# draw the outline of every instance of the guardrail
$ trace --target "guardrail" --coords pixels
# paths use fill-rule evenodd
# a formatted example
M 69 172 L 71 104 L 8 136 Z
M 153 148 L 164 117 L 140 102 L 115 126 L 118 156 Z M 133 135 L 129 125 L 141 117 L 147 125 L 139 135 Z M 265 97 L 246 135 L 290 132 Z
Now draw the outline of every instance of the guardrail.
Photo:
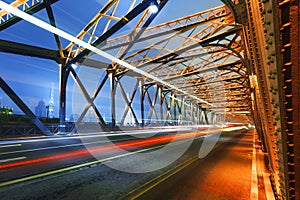
M 37 127 L 33 125 L 29 124 L 0 124 L 0 137 L 19 136 L 30 136 L 43 135 Z M 50 131 L 53 135 L 54 134 L 58 133 L 59 129 L 59 124 L 46 124 L 46 126 Z M 66 126 L 66 130 L 67 132 L 71 132 L 74 128 L 74 123 L 67 123 Z

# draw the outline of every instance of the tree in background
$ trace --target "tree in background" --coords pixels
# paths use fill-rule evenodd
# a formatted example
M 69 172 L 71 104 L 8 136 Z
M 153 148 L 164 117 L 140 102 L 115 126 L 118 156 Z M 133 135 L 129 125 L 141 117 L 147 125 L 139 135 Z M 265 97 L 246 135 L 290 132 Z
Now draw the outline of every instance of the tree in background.
M 0 106 L 0 115 L 12 115 L 13 113 L 13 109 L 5 106 Z

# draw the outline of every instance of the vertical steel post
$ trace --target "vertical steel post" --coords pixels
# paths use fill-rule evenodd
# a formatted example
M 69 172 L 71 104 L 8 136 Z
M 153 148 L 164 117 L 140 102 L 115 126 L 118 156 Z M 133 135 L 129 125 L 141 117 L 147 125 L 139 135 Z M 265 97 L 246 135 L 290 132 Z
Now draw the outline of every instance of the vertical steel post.
M 115 94 L 116 90 L 115 79 L 115 71 L 112 70 L 107 73 L 109 73 L 110 83 L 110 89 L 111 105 L 111 127 L 114 128 L 115 128 L 116 124 L 116 117 L 115 100 Z
M 160 111 L 160 124 L 163 124 L 163 97 L 162 86 L 157 86 L 158 88 L 159 102 L 160 108 L 159 113 Z
M 68 77 L 69 73 L 67 68 L 68 67 L 64 65 L 60 65 L 60 91 L 59 108 L 59 122 L 60 120 L 59 127 L 59 131 L 62 133 L 66 132 L 66 90 Z
M 141 126 L 144 127 L 145 125 L 145 117 L 144 102 L 145 97 L 144 94 L 145 96 L 144 89 L 144 83 L 143 79 L 140 79 L 139 83 L 140 85 L 140 98 L 141 114 Z
M 173 113 L 174 117 L 173 116 L 173 121 L 176 122 L 175 126 L 176 124 L 177 126 L 177 118 L 178 120 L 177 115 L 176 109 L 177 103 L 175 102 L 177 102 L 175 98 L 176 98 L 173 92 L 172 93 L 171 97 L 172 96 Z

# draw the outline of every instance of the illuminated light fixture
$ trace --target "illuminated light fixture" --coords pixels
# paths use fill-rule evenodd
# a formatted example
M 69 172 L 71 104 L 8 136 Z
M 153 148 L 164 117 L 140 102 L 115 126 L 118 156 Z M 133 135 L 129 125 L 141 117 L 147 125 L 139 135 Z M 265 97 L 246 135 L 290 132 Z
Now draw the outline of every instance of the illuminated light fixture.
M 77 67 L 77 65 L 75 64 L 71 64 L 71 67 L 74 69 L 78 68 Z
M 152 13 L 157 13 L 158 12 L 158 8 L 157 4 L 153 3 L 151 3 L 151 5 L 149 7 L 149 12 Z
M 47 23 L 12 6 L 0 0 L 0 8 L 25 20 L 41 28 L 59 36 L 93 52 L 103 57 L 119 64 L 135 72 L 155 81 L 160 83 L 165 86 L 169 88 L 177 91 L 188 96 L 197 101 L 208 105 L 213 106 L 212 104 L 204 100 L 192 95 L 188 94 L 187 92 L 180 89 L 171 84 L 140 69 L 136 67 L 105 52 L 92 45 L 85 42 L 85 41 L 81 40 L 66 32 L 51 25 Z

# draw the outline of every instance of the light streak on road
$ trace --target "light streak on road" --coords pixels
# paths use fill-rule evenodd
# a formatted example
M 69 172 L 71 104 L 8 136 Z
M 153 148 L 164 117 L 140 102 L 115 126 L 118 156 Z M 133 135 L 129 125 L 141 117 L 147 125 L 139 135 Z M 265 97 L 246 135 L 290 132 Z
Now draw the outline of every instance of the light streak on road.
M 167 143 L 173 140 L 177 140 L 175 141 L 182 140 L 192 138 L 194 137 L 196 133 L 185 133 L 187 134 L 172 135 L 164 136 L 160 136 L 153 138 L 149 138 L 136 141 L 133 141 L 119 142 L 114 145 L 104 145 L 99 147 L 93 147 L 89 148 L 89 151 L 85 149 L 75 151 L 67 153 L 58 154 L 58 155 L 49 156 L 41 158 L 28 160 L 24 161 L 9 163 L 0 165 L 0 169 L 3 169 L 36 163 L 38 163 L 48 161 L 65 158 L 68 157 L 72 157 L 82 155 L 87 155 L 87 154 L 95 152 L 100 153 L 100 152 L 104 154 L 107 153 L 115 153 L 119 151 L 119 149 L 125 148 L 126 149 L 133 149 L 150 146 L 165 143 Z M 203 135 L 203 133 L 199 132 L 196 135 L 198 137 Z
M 58 154 L 56 155 L 50 156 L 34 159 L 29 160 L 10 163 L 1 164 L 0 169 L 4 169 L 8 168 L 37 163 L 54 160 L 83 155 L 87 155 L 94 152 L 98 153 L 109 154 L 119 152 L 120 149 L 126 149 L 131 150 L 139 148 L 147 147 L 155 145 L 168 143 L 172 141 L 177 141 L 184 140 L 196 137 L 200 137 L 217 132 L 222 131 L 231 131 L 240 130 L 242 127 L 230 127 L 232 128 L 218 129 L 209 130 L 198 132 L 191 132 L 178 134 L 174 134 L 163 136 L 157 136 L 153 138 L 138 139 L 138 140 L 118 142 L 113 145 L 109 144 L 89 148 L 89 151 L 85 149 L 78 150 L 71 152 Z M 67 144 L 63 146 L 68 146 Z

